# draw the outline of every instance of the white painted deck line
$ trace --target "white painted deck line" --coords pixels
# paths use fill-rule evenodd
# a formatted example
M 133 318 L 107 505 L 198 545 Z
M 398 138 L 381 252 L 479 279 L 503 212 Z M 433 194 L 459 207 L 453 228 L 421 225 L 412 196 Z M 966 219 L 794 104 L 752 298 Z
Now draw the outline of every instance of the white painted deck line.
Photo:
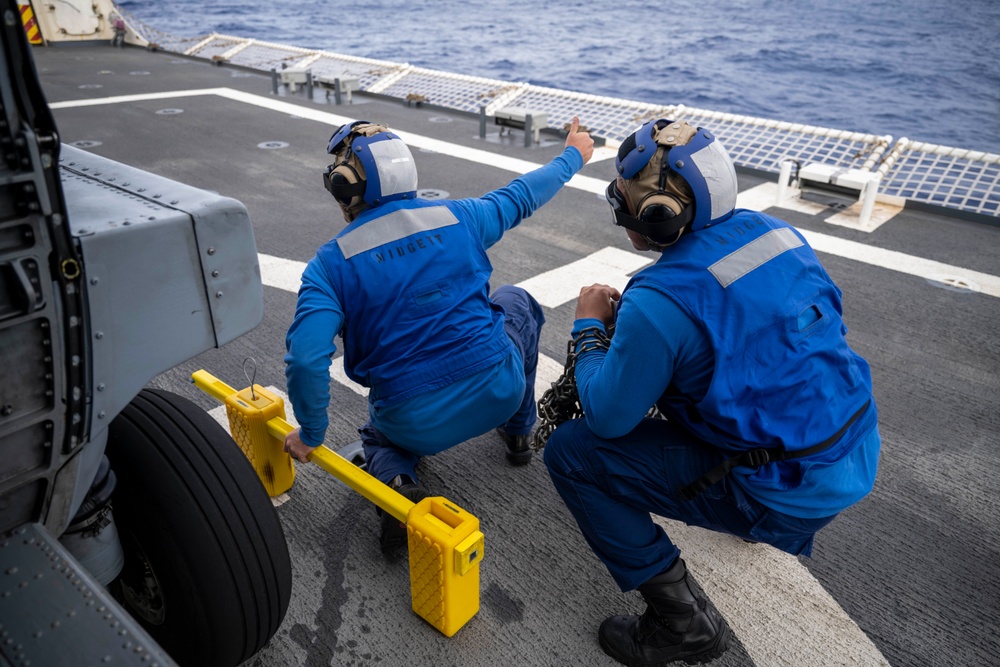
M 764 667 L 801 667 L 807 665 L 822 665 L 826 667 L 889 667 L 889 663 L 874 644 L 812 575 L 796 558 L 767 545 L 746 543 L 734 537 L 654 516 L 654 520 L 663 527 L 680 549 L 688 566 L 709 597 L 726 619 L 755 664 Z
M 307 263 L 258 253 L 258 258 L 261 274 L 262 283 L 267 286 L 279 289 L 297 294 L 301 283 L 301 278 Z
M 977 291 L 991 296 L 1000 297 L 1000 277 L 934 261 L 895 251 L 877 248 L 861 243 L 806 230 L 798 229 L 814 250 L 938 282 L 944 279 L 958 279 L 969 285 L 970 291 Z M 763 211 L 775 206 L 777 184 L 765 183 L 738 194 L 737 207 Z M 799 202 L 800 209 L 810 213 L 817 213 L 811 208 L 825 209 L 819 205 L 809 202 Z M 789 208 L 798 200 L 788 199 L 781 203 L 781 208 Z
M 1000 297 L 1000 277 L 906 254 L 890 250 L 877 248 L 860 243 L 829 236 L 806 230 L 799 230 L 814 249 L 818 252 L 830 254 L 938 282 L 943 278 L 959 278 L 971 284 L 971 291 L 978 291 L 989 296 Z
M 270 98 L 225 88 L 210 88 L 164 93 L 142 94 L 60 102 L 49 105 L 54 109 L 72 108 L 195 96 L 213 95 L 326 124 L 332 129 L 357 119 Z M 395 133 L 412 148 L 421 148 L 460 159 L 520 174 L 524 174 L 541 166 L 532 162 L 455 144 L 408 132 L 394 129 Z M 599 194 L 604 192 L 607 181 L 577 174 L 566 186 Z
M 815 250 L 940 282 L 941 277 L 956 277 L 968 282 L 985 294 L 1000 298 L 1000 277 L 928 260 L 893 251 L 879 249 L 813 232 L 802 232 Z M 355 119 L 312 108 L 225 88 L 212 88 L 137 95 L 130 95 L 52 103 L 50 108 L 59 109 L 195 96 L 212 95 L 320 122 L 335 127 Z M 424 148 L 460 159 L 521 174 L 537 168 L 542 165 L 481 150 L 466 147 L 408 132 L 397 131 L 398 135 L 412 147 Z M 737 206 L 765 210 L 775 205 L 773 196 L 767 197 L 764 189 L 753 188 L 738 195 Z M 608 181 L 577 174 L 566 186 L 597 194 L 603 194 Z M 592 277 L 576 286 L 578 291 L 582 285 L 599 282 Z
M 348 377 L 344 368 L 343 357 L 333 359 L 331 366 L 330 374 L 332 379 L 359 395 L 367 398 L 369 393 L 369 389 L 355 382 Z
M 651 253 L 645 256 L 611 247 L 607 247 L 584 258 L 538 275 L 517 284 L 534 296 L 539 303 L 546 307 L 555 308 L 576 299 L 583 286 L 599 283 L 608 284 L 622 291 L 628 283 L 629 275 L 652 263 L 657 258 Z
M 75 108 L 113 104 L 169 99 L 210 95 L 219 95 L 223 88 L 210 88 L 208 89 L 193 89 L 178 91 L 167 91 L 151 93 L 115 96 L 99 98 L 84 99 L 50 103 L 50 109 L 58 109 Z

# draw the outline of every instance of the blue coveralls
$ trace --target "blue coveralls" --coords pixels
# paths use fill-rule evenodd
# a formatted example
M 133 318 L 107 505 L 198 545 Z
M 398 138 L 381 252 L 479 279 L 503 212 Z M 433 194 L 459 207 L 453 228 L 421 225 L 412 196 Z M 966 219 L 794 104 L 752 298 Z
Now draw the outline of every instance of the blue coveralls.
M 568 148 L 552 162 L 481 198 L 450 201 L 401 200 L 368 209 L 320 250 L 304 271 L 295 317 L 286 337 L 286 374 L 289 396 L 299 421 L 303 443 L 312 446 L 322 444 L 328 424 L 329 364 L 335 351 L 334 336 L 343 333 L 345 370 L 352 379 L 369 389 L 369 423 L 361 429 L 369 473 L 386 482 L 401 473 L 417 479 L 414 468 L 420 456 L 436 453 L 501 425 L 511 434 L 529 433 L 535 421 L 534 388 L 538 338 L 544 318 L 540 305 L 522 289 L 505 285 L 490 296 L 488 283 L 492 268 L 485 251 L 548 200 L 584 165 L 576 148 Z
M 761 213 L 739 210 L 725 222 L 685 236 L 664 251 L 658 262 L 635 276 L 622 296 L 610 349 L 584 352 L 576 362 L 576 381 L 586 418 L 563 423 L 550 437 L 544 455 L 554 483 L 591 546 L 623 591 L 634 589 L 673 564 L 680 551 L 650 518 L 650 513 L 769 544 L 793 554 L 809 554 L 814 533 L 872 489 L 880 444 L 868 364 L 847 346 L 839 292 L 801 235 L 784 222 Z M 781 447 L 793 453 L 832 439 L 819 454 L 755 467 L 740 467 L 690 501 L 677 492 L 729 457 L 750 449 Z M 643 419 L 648 407 L 656 403 L 668 420 Z M 603 326 L 598 320 L 577 320 L 574 335 L 589 326 Z

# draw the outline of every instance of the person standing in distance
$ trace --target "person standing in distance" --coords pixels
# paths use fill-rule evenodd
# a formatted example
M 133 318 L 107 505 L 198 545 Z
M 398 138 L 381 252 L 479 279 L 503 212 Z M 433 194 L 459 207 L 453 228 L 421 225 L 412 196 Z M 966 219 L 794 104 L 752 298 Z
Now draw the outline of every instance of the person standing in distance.
M 678 549 L 649 513 L 773 546 L 792 554 L 810 555 L 815 533 L 872 490 L 881 446 L 869 365 L 847 345 L 840 293 L 803 236 L 785 222 L 760 212 L 736 208 L 737 184 L 734 163 L 712 132 L 661 118 L 645 124 L 622 143 L 616 161 L 617 176 L 606 190 L 616 224 L 624 227 L 635 249 L 660 252 L 659 260 L 634 276 L 623 293 L 603 284 L 581 289 L 573 331 L 577 352 L 575 379 L 584 418 L 563 422 L 550 436 L 543 456 L 552 480 L 589 544 L 623 592 L 638 589 L 648 606 L 642 616 L 612 616 L 598 630 L 601 649 L 624 665 L 648 667 L 683 660 L 691 663 L 712 660 L 728 648 L 728 628 L 689 574 Z M 667 419 L 645 418 L 653 404 Z M 616 325 L 609 341 L 605 329 Z
M 304 270 L 293 321 L 286 335 L 286 377 L 289 397 L 301 427 L 286 437 L 285 450 L 306 463 L 312 450 L 323 443 L 328 425 L 330 366 L 337 334 L 343 337 L 345 371 L 350 378 L 368 389 L 369 421 L 360 428 L 368 472 L 415 502 L 426 496 L 414 469 L 421 456 L 432 455 L 497 427 L 511 464 L 525 464 L 531 459 L 530 434 L 536 419 L 534 392 L 538 338 L 544 318 L 540 305 L 525 290 L 505 284 L 490 295 L 488 282 L 493 269 L 485 251 L 551 198 L 591 158 L 594 142 L 574 118 L 561 154 L 551 162 L 480 198 L 432 201 L 416 198 L 417 171 L 407 145 L 384 125 L 360 120 L 340 127 L 327 145 L 335 161 L 323 172 L 324 184 L 342 209 L 347 226 L 320 249 Z M 386 512 L 381 514 L 380 544 L 389 553 L 406 544 L 406 528 Z

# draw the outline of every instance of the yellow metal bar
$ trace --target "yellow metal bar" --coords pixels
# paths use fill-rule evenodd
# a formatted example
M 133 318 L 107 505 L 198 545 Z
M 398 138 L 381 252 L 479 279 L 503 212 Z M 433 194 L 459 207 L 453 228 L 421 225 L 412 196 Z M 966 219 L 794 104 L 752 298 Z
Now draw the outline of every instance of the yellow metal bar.
M 406 523 L 410 511 L 415 505 L 411 501 L 327 447 L 321 445 L 311 452 L 310 460 L 402 522 Z M 266 422 L 269 432 L 274 436 L 283 440 L 295 427 L 283 419 L 275 417 Z
M 192 380 L 195 385 L 204 392 L 223 403 L 230 396 L 238 391 L 204 370 L 198 370 L 192 374 Z

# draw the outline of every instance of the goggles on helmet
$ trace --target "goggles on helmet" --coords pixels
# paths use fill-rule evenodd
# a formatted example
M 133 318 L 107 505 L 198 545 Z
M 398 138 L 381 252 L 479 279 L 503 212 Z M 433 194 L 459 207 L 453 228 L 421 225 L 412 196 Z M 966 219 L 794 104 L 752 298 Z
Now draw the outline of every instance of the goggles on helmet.
M 360 120 L 345 124 L 333 133 L 330 140 L 327 151 L 330 154 L 334 154 L 340 151 L 346 141 L 356 126 L 370 123 L 367 121 Z

